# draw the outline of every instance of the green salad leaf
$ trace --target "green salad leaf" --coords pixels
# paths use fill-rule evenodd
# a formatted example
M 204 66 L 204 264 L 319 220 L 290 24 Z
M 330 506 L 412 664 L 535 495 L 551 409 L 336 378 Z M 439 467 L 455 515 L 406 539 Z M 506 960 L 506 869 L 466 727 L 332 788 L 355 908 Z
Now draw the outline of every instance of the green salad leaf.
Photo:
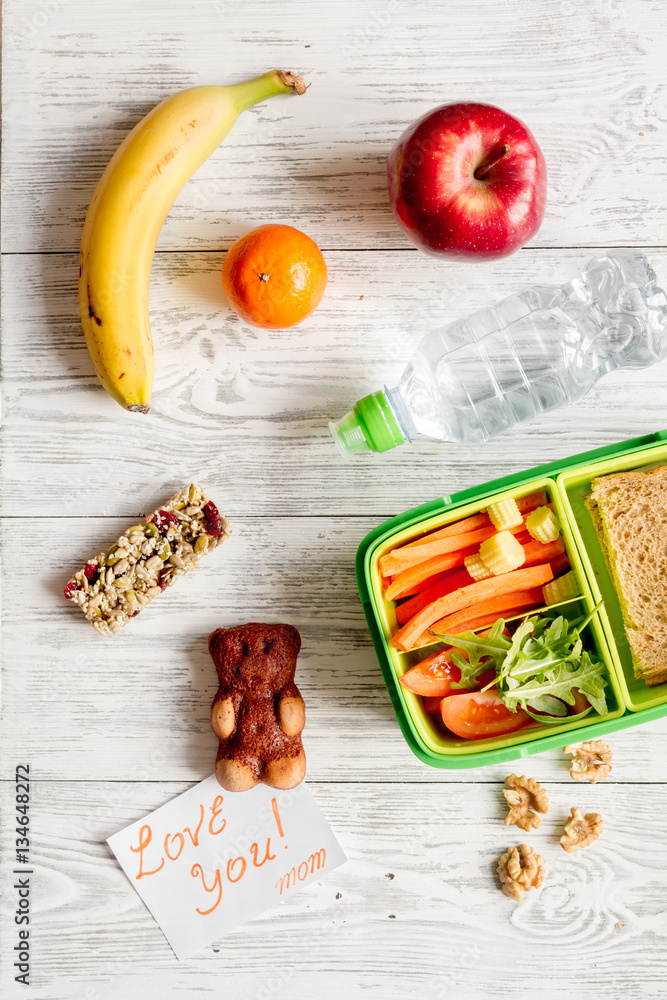
M 457 652 L 452 653 L 452 663 L 460 669 L 462 678 L 457 682 L 451 682 L 451 688 L 469 689 L 483 672 L 493 667 L 498 671 L 511 645 L 510 641 L 502 635 L 505 625 L 504 619 L 498 619 L 487 636 L 482 637 L 469 630 L 455 637 L 430 632 L 434 637 L 447 642 L 466 654 L 466 657 Z
M 566 708 L 575 704 L 574 687 L 589 700 L 593 710 L 602 716 L 608 713 L 605 691 L 605 665 L 584 648 L 581 633 L 598 609 L 598 604 L 589 615 L 580 620 L 570 621 L 563 616 L 536 615 L 526 618 L 518 627 L 510 639 L 504 635 L 505 621 L 499 618 L 487 636 L 481 637 L 470 631 L 458 636 L 440 635 L 436 637 L 457 648 L 451 659 L 461 671 L 461 679 L 451 687 L 470 688 L 481 673 L 493 667 L 497 676 L 484 690 L 495 687 L 509 710 L 517 711 L 520 707 L 538 721 L 553 724 L 572 720 Z M 587 709 L 577 717 L 582 717 L 591 710 Z
M 546 696 L 553 696 L 570 705 L 576 702 L 571 688 L 576 687 L 587 697 L 596 712 L 601 715 L 608 714 L 604 689 L 606 682 L 602 674 L 603 664 L 592 660 L 588 652 L 582 651 L 577 662 L 563 661 L 553 668 L 545 676 L 536 675 L 522 682 L 517 682 L 510 674 L 508 685 L 500 692 L 500 696 L 511 711 L 515 711 L 519 707 L 526 709 L 537 699 Z

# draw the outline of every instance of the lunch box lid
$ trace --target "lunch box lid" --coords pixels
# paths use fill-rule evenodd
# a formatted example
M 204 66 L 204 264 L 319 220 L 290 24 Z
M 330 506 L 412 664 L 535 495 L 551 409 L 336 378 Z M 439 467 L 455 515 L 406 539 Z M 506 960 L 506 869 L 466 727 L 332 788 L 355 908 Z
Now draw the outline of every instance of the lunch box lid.
M 451 511 L 473 501 L 478 501 L 515 487 L 521 487 L 536 479 L 557 478 L 560 474 L 615 458 L 651 452 L 654 448 L 667 444 L 667 429 L 592 450 L 496 479 L 432 501 L 390 518 L 373 529 L 360 543 L 356 557 L 356 577 L 360 597 L 377 656 L 399 725 L 408 745 L 418 758 L 432 766 L 454 769 L 476 767 L 508 761 L 562 745 L 572 738 L 572 730 L 498 748 L 438 757 L 428 751 L 417 739 L 396 689 L 396 683 L 381 628 L 371 596 L 371 560 L 379 545 L 393 534 L 419 524 L 437 514 Z M 650 698 L 644 708 L 627 701 L 627 685 L 622 685 L 622 695 L 626 698 L 625 713 L 615 718 L 597 721 L 576 730 L 577 738 L 594 738 L 667 715 L 667 699 L 656 705 Z M 581 537 L 578 527 L 568 518 L 583 565 L 584 574 L 594 594 L 599 596 L 599 586 L 592 573 L 590 561 L 579 544 Z M 606 613 L 601 619 L 616 674 L 621 673 L 613 628 Z

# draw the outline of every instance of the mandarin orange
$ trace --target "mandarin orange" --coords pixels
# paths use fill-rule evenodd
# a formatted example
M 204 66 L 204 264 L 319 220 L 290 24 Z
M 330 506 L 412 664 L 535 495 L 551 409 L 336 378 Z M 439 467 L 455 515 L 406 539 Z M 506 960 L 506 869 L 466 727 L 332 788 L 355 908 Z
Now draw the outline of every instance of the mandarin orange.
M 222 271 L 223 287 L 230 305 L 244 320 L 256 326 L 268 328 L 284 328 L 296 325 L 308 316 L 320 303 L 327 283 L 327 268 L 321 252 L 315 242 L 302 232 L 291 226 L 274 224 L 267 224 L 250 231 L 238 239 L 227 252 Z

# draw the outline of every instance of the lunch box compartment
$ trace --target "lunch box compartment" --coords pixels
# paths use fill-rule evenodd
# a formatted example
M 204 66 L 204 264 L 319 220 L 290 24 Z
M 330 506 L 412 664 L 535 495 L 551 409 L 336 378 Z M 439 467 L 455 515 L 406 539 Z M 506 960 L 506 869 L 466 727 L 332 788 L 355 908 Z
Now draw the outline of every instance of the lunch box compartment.
M 428 503 L 382 523 L 362 541 L 357 554 L 357 580 L 362 603 L 390 697 L 405 739 L 416 756 L 432 766 L 443 768 L 467 768 L 508 761 L 572 742 L 592 739 L 667 714 L 667 683 L 653 688 L 635 680 L 619 607 L 584 499 L 593 476 L 629 469 L 645 470 L 667 462 L 667 432 L 663 431 L 523 472 Z M 491 503 L 511 497 L 517 499 L 545 489 L 559 520 L 568 559 L 579 583 L 580 597 L 550 609 L 572 618 L 587 615 L 602 598 L 606 604 L 595 612 L 583 635 L 586 647 L 606 664 L 608 684 L 606 691 L 609 713 L 603 717 L 593 713 L 581 720 L 550 726 L 536 723 L 512 734 L 477 740 L 462 740 L 447 732 L 439 718 L 424 712 L 423 699 L 404 688 L 398 679 L 409 667 L 439 649 L 437 642 L 403 654 L 388 642 L 397 627 L 394 602 L 385 600 L 378 560 L 388 551 L 484 509 Z M 510 617 L 522 618 L 545 609 L 536 608 Z
M 600 611 L 600 619 L 620 684 L 624 701 L 628 709 L 635 712 L 661 705 L 667 706 L 667 682 L 650 687 L 642 680 L 635 678 L 631 652 L 623 622 L 621 608 L 609 575 L 603 551 L 598 539 L 591 516 L 586 507 L 584 497 L 591 492 L 591 481 L 595 478 L 613 473 L 632 470 L 647 472 L 656 467 L 667 463 L 667 444 L 650 449 L 650 454 L 624 456 L 589 464 L 557 476 L 557 486 L 565 508 L 568 512 L 575 543 L 580 553 L 595 601 L 603 600 L 604 604 Z

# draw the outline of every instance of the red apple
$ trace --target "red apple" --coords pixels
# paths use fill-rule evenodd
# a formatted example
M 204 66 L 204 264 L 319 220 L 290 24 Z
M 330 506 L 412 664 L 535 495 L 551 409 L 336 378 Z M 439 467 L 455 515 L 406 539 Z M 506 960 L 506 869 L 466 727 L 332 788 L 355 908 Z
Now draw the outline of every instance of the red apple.
M 478 103 L 466 102 L 442 105 L 419 118 L 400 136 L 389 156 L 387 171 L 390 202 L 396 219 L 407 235 L 419 248 L 433 255 L 456 258 L 491 259 L 509 255 L 523 245 L 537 232 L 543 217 L 546 199 L 546 165 L 541 151 L 530 131 L 520 120 L 494 106 Z

